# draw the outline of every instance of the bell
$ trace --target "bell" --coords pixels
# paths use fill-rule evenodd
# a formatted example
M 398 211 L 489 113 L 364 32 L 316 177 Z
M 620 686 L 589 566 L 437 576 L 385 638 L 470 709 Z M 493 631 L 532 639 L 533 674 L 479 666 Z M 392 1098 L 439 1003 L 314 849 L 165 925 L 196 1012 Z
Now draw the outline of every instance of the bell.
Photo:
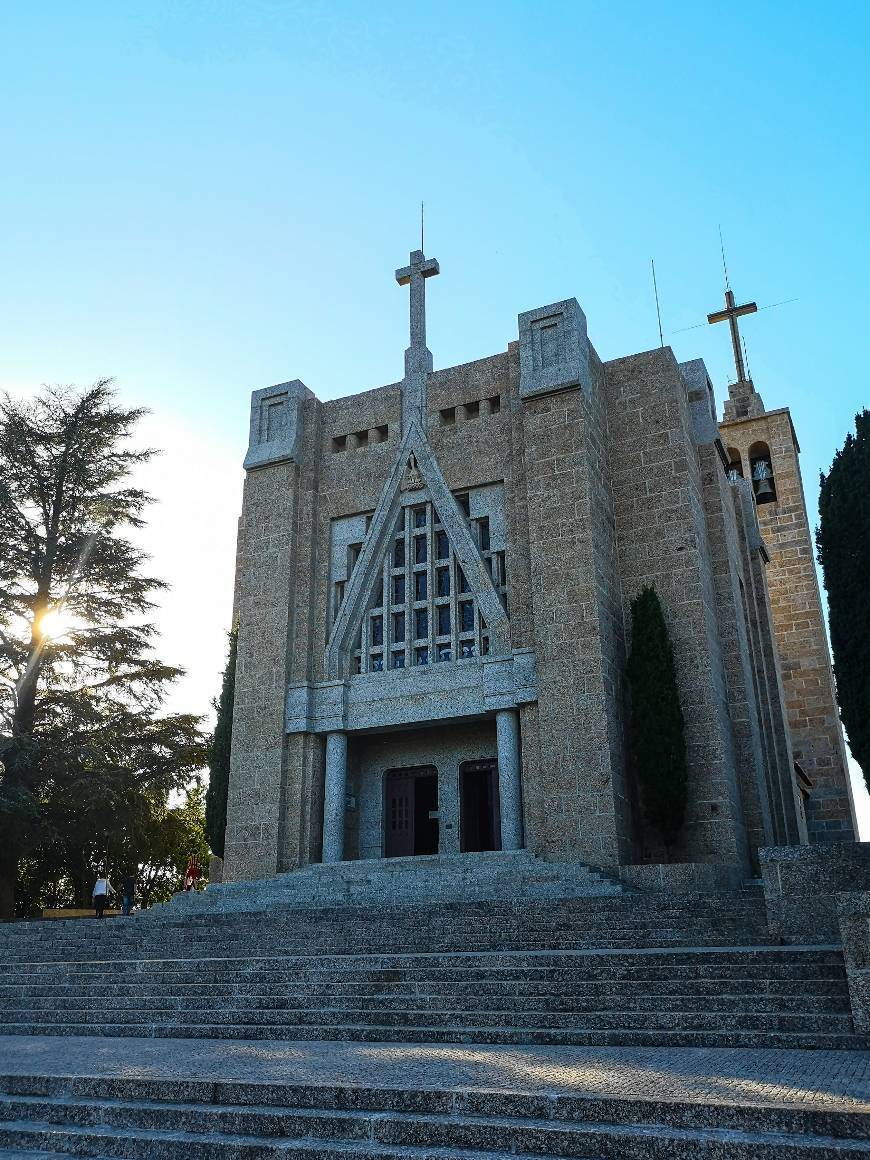
M 757 504 L 772 502 L 775 498 L 775 494 L 769 477 L 765 477 L 757 481 L 757 485 L 755 494 Z

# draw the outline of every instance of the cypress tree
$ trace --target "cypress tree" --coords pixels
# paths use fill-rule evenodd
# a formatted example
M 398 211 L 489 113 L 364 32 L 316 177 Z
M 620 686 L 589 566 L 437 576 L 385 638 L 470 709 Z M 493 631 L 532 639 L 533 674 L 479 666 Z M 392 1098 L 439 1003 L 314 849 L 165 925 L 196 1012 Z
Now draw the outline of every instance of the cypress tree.
M 645 587 L 632 601 L 632 644 L 627 666 L 627 675 L 631 698 L 629 741 L 631 759 L 640 785 L 644 812 L 649 823 L 657 830 L 666 846 L 674 846 L 684 821 L 688 779 L 683 716 L 679 702 L 673 653 L 659 598 L 653 587 Z
M 215 704 L 217 711 L 217 721 L 209 753 L 210 778 L 206 795 L 205 818 L 206 835 L 212 852 L 223 859 L 224 850 L 232 736 L 232 725 L 238 633 L 238 627 L 234 626 L 229 635 L 228 659 L 223 675 L 220 697 Z
M 866 409 L 856 416 L 856 434 L 849 433 L 842 449 L 837 451 L 829 473 L 820 477 L 820 525 L 816 534 L 819 561 L 822 565 L 829 606 L 829 621 L 838 703 L 852 753 L 870 787 L 870 412 Z

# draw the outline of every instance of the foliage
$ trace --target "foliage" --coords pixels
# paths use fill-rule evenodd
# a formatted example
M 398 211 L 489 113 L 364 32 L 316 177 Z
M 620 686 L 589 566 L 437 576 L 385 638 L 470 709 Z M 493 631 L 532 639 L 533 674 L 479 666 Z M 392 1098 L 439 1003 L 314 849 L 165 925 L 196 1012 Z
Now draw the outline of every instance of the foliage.
M 87 841 L 83 850 L 60 841 L 40 847 L 33 856 L 19 862 L 17 909 L 19 916 L 38 915 L 44 907 L 89 907 L 93 884 L 98 872 L 106 871 L 119 894 L 125 876 L 132 871 L 136 880 L 136 905 L 144 907 L 167 900 L 181 888 L 189 857 L 196 854 L 204 870 L 208 863 L 208 848 L 204 832 L 204 788 L 196 779 L 174 807 L 154 796 L 145 795 L 140 799 L 132 826 L 112 828 L 108 850 L 101 841 Z
M 629 742 L 632 761 L 640 786 L 646 820 L 659 832 L 666 846 L 671 847 L 677 842 L 685 817 L 688 777 L 683 716 L 679 701 L 673 653 L 659 598 L 653 587 L 645 587 L 631 603 L 633 628 L 631 650 L 627 666 L 627 675 L 631 698 Z
M 209 752 L 209 784 L 205 799 L 205 821 L 206 833 L 211 850 L 217 856 L 223 858 L 226 825 L 232 731 L 232 722 L 235 686 L 235 677 L 238 637 L 238 629 L 235 625 L 229 635 L 228 659 L 223 675 L 220 697 L 215 703 L 217 714 L 216 726 Z
M 203 762 L 203 747 L 196 717 L 160 714 L 161 703 L 180 670 L 156 659 L 151 646 L 157 630 L 148 620 L 154 593 L 166 585 L 143 572 L 147 558 L 127 534 L 144 526 L 143 513 L 151 497 L 130 483 L 130 473 L 154 454 L 127 446 L 142 410 L 120 408 L 108 380 L 87 389 L 46 388 L 30 403 L 0 398 L 0 714 L 5 772 L 0 779 L 0 918 L 11 918 L 19 862 L 27 895 L 35 897 L 39 872 L 70 879 L 77 900 L 90 891 L 94 872 L 114 843 L 123 843 L 149 811 L 164 809 L 168 794 L 181 789 Z
M 829 607 L 829 621 L 838 703 L 853 756 L 863 770 L 866 782 L 870 787 L 870 411 L 866 410 L 856 416 L 856 434 L 849 433 L 842 449 L 837 451 L 829 473 L 820 477 L 820 524 L 816 536 L 819 560 L 822 566 Z
M 118 857 L 118 866 L 137 866 L 137 903 L 147 907 L 153 903 L 165 902 L 182 887 L 189 857 L 196 854 L 204 871 L 208 867 L 209 853 L 204 827 L 204 804 L 205 790 L 198 780 L 187 791 L 184 800 L 173 808 L 164 807 L 150 819 L 150 826 L 142 827 L 126 852 L 122 850 Z

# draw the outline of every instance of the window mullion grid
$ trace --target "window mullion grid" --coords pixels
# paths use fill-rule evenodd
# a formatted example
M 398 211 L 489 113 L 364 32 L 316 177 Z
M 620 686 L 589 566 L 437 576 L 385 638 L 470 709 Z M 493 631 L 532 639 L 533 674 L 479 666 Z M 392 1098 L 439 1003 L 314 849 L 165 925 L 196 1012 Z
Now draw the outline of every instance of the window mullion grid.
M 386 671 L 392 668 L 392 648 L 393 642 L 392 617 L 392 545 L 382 560 L 382 603 L 381 601 L 383 653 L 382 670 Z
M 429 660 L 431 664 L 438 660 L 436 639 L 437 631 L 437 619 L 434 564 L 435 538 L 434 533 L 435 511 L 434 506 L 431 502 L 427 502 L 426 507 L 427 518 L 425 531 L 427 544 L 426 558 L 428 638 L 429 642 Z
M 415 653 L 414 648 L 415 627 L 414 604 L 413 522 L 413 515 L 411 507 L 407 506 L 403 508 L 403 520 L 405 593 L 405 631 L 406 653 L 406 667 L 413 667 Z
M 458 565 L 456 556 L 451 542 L 448 548 L 448 574 L 450 578 L 450 609 L 451 631 L 451 646 L 454 660 L 458 660 L 460 656 L 459 636 L 458 581 Z
M 367 672 L 371 671 L 370 639 L 371 638 L 370 625 L 370 612 L 367 608 L 362 620 L 361 633 L 361 672 Z

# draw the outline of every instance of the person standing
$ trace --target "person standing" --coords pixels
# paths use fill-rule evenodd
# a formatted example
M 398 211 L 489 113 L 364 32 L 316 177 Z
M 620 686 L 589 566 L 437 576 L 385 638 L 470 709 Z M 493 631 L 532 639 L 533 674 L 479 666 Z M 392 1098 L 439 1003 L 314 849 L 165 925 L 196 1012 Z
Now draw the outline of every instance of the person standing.
M 124 916 L 130 916 L 134 900 L 135 890 L 135 876 L 130 872 L 124 879 L 122 886 L 122 912 Z
M 100 875 L 97 879 L 92 893 L 96 919 L 102 919 L 109 894 L 114 894 L 115 892 L 108 877 Z
M 198 856 L 192 855 L 189 859 L 184 881 L 184 891 L 189 892 L 196 889 L 197 884 L 200 874 L 200 870 Z

